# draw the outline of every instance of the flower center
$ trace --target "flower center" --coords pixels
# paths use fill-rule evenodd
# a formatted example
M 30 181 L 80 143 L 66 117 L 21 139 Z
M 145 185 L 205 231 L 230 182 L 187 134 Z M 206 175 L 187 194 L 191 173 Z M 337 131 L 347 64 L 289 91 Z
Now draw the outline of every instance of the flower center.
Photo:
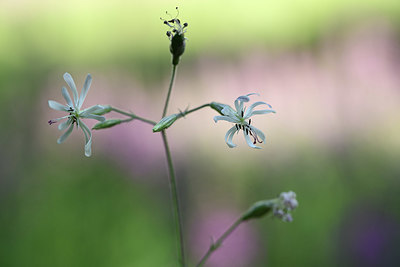
M 259 139 L 257 134 L 252 128 L 250 125 L 251 123 L 251 119 L 249 119 L 249 123 L 248 124 L 246 123 L 235 124 L 237 131 L 242 130 L 247 134 L 245 135 L 249 135 L 253 138 L 253 142 L 254 146 L 258 141 L 258 143 L 262 143 L 262 140 Z M 242 117 L 243 122 L 245 122 L 245 121 Z M 243 115 L 243 110 L 242 113 Z

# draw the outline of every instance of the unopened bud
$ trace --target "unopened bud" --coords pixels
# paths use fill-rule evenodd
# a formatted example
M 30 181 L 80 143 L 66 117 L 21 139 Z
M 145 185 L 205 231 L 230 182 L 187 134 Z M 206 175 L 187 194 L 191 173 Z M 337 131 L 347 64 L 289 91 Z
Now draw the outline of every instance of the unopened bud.
M 168 128 L 180 117 L 179 114 L 173 114 L 168 116 L 167 116 L 161 119 L 153 128 L 153 132 L 159 132 Z
M 111 119 L 103 122 L 98 123 L 91 129 L 96 130 L 103 129 L 112 127 L 121 123 L 122 121 L 119 119 Z

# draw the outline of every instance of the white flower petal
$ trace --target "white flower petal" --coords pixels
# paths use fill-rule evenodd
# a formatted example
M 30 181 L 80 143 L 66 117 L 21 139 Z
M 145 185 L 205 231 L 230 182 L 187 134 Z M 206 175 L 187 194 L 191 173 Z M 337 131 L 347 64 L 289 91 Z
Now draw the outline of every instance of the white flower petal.
M 235 100 L 235 106 L 238 113 L 240 114 L 243 109 L 243 103 L 245 102 L 249 102 L 250 100 L 249 96 L 254 95 L 260 95 L 257 93 L 251 93 L 246 95 L 240 96 Z
M 250 93 L 246 95 L 247 97 L 253 95 L 261 96 L 259 95 L 261 94 L 255 93 Z
M 88 118 L 98 120 L 98 121 L 102 122 L 106 120 L 105 117 L 97 115 L 91 114 L 86 114 L 88 115 L 79 116 L 82 118 Z
M 66 140 L 66 139 L 71 133 L 73 129 L 73 124 L 71 124 L 69 128 L 64 133 L 57 141 L 58 144 L 60 144 Z
M 60 104 L 59 102 L 51 100 L 49 100 L 48 103 L 49 107 L 55 110 L 63 111 L 67 111 L 68 110 L 68 106 Z
M 69 118 L 68 120 L 59 124 L 58 127 L 59 130 L 64 130 L 72 123 L 72 119 Z
M 90 129 L 88 128 L 86 124 L 81 121 L 80 122 L 80 126 L 82 129 L 84 133 L 85 137 L 85 156 L 89 157 L 91 156 L 91 152 L 92 136 Z
M 216 122 L 220 120 L 226 121 L 234 123 L 238 123 L 241 121 L 239 121 L 227 116 L 215 116 L 214 119 L 215 123 Z
M 78 94 L 76 86 L 72 77 L 69 73 L 65 73 L 63 76 L 64 79 L 71 89 L 72 90 L 75 106 L 76 108 L 78 105 Z
M 234 105 L 235 103 L 236 113 L 241 115 L 241 113 L 243 110 L 243 101 L 240 101 L 239 98 L 235 100 Z
M 244 117 L 248 118 L 249 117 L 250 117 L 252 113 L 254 108 L 260 105 L 268 105 L 270 108 L 270 105 L 264 102 L 260 101 L 253 103 L 246 111 L 244 115 Z
M 62 94 L 67 103 L 70 107 L 74 107 L 74 106 L 68 91 L 65 87 L 62 87 Z
M 250 100 L 250 98 L 246 95 L 242 96 L 240 96 L 234 101 L 245 102 L 249 102 Z
M 256 110 L 258 111 L 253 111 L 249 116 L 244 119 L 246 119 L 252 116 L 261 114 L 276 113 L 276 111 L 272 110 Z
M 227 145 L 231 148 L 237 147 L 236 146 L 232 141 L 234 135 L 237 131 L 237 130 L 236 126 L 234 126 L 228 130 L 225 136 L 225 141 Z
M 221 113 L 225 115 L 233 118 L 237 118 L 237 117 L 239 113 L 235 112 L 235 110 L 234 110 L 229 106 L 225 106 L 221 111 Z
M 239 103 L 239 101 L 237 98 L 234 103 L 236 110 L 236 111 L 239 115 L 241 112 L 241 107 Z
M 262 147 L 259 147 L 253 144 L 253 141 L 249 135 L 248 133 L 247 135 L 245 131 L 243 131 L 245 139 L 247 143 L 250 147 L 259 149 Z
M 92 80 L 92 76 L 89 74 L 88 74 L 85 81 L 83 88 L 81 92 L 78 105 L 78 109 L 80 109 L 83 103 L 90 88 L 90 87 Z
M 255 127 L 254 126 L 250 126 L 251 130 L 253 130 L 262 142 L 266 142 L 265 141 L 266 138 L 265 135 L 262 131 Z
M 95 112 L 96 112 L 100 111 L 104 109 L 104 106 L 100 105 L 96 105 L 92 106 L 84 110 L 80 113 L 80 116 L 84 117 Z

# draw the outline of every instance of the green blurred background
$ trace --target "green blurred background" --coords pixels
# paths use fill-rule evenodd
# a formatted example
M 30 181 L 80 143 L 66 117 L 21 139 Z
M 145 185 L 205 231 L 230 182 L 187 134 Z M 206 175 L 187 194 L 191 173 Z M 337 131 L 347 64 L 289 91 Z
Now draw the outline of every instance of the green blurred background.
M 240 135 L 234 138 L 239 147 L 230 150 L 224 142 L 224 134 L 232 126 L 223 122 L 213 123 L 213 110 L 201 110 L 179 121 L 168 131 L 177 174 L 182 205 L 186 245 L 190 261 L 193 265 L 212 241 L 243 211 L 253 202 L 274 197 L 283 191 L 294 190 L 301 205 L 294 213 L 294 222 L 289 224 L 268 218 L 242 225 L 210 259 L 209 266 L 395 266 L 400 264 L 400 178 L 400 43 L 400 2 L 396 0 L 379 0 L 214 1 L 51 1 L 1 0 L 0 5 L 0 120 L 0 266 L 175 266 L 176 254 L 165 159 L 160 136 L 151 132 L 151 126 L 136 121 L 107 130 L 94 132 L 93 155 L 88 159 L 83 154 L 84 135 L 76 130 L 63 145 L 55 143 L 60 133 L 56 127 L 47 125 L 47 121 L 60 115 L 47 107 L 47 99 L 62 101 L 63 72 L 71 73 L 80 89 L 88 71 L 95 77 L 85 105 L 110 104 L 154 120 L 160 119 L 170 73 L 170 58 L 165 27 L 159 17 L 169 18 L 165 11 L 175 15 L 175 6 L 180 6 L 180 19 L 189 23 L 187 49 L 180 64 L 169 113 L 214 101 L 232 104 L 237 96 L 252 92 L 261 93 L 253 101 L 263 100 L 271 103 L 278 114 L 256 117 L 253 122 L 267 134 L 267 142 L 257 151 L 248 148 Z

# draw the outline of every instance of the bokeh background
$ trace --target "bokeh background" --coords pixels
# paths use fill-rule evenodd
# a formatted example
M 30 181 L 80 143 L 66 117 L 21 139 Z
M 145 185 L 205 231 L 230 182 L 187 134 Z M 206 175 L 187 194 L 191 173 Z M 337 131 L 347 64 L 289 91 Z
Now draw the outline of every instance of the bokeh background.
M 237 96 L 252 92 L 260 93 L 252 99 L 269 102 L 278 113 L 254 118 L 254 124 L 268 135 L 262 150 L 249 149 L 240 135 L 234 138 L 238 148 L 229 149 L 224 142 L 224 134 L 232 125 L 211 120 L 216 114 L 211 108 L 198 111 L 177 122 L 168 132 L 176 170 L 183 214 L 185 237 L 190 262 L 194 264 L 210 244 L 242 212 L 255 201 L 276 197 L 281 191 L 294 190 L 301 205 L 294 213 L 294 223 L 284 223 L 276 219 L 265 218 L 242 225 L 210 259 L 207 266 L 398 266 L 400 241 L 400 2 L 396 0 L 366 0 L 212 1 L 125 1 L 121 0 L 57 1 L 1 0 L 0 8 L 0 266 L 175 266 L 176 252 L 166 165 L 160 134 L 152 134 L 150 126 L 138 121 L 94 133 L 92 158 L 85 158 L 83 133 L 75 131 L 64 144 L 55 143 L 61 132 L 46 123 L 61 114 L 48 108 L 47 99 L 62 101 L 63 72 L 71 73 L 80 89 L 88 72 L 94 77 L 85 105 L 110 104 L 154 120 L 160 119 L 169 79 L 171 65 L 165 26 L 158 17 L 169 18 L 165 10 L 175 16 L 175 6 L 180 6 L 180 19 L 189 22 L 187 48 L 180 65 L 168 113 L 214 101 L 231 104 Z M 109 118 L 119 117 L 110 113 Z

